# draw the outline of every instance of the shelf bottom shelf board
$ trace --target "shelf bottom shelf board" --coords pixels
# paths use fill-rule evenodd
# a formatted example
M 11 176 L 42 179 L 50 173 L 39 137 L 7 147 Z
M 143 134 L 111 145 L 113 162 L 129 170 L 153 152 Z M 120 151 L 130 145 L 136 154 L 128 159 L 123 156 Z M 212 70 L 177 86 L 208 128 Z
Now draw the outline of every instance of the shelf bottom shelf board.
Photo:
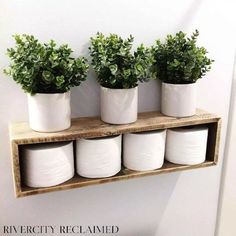
M 122 180 L 124 180 L 146 176 L 156 175 L 166 173 L 174 172 L 178 171 L 194 169 L 207 167 L 216 165 L 217 164 L 213 161 L 204 161 L 206 162 L 200 164 L 194 165 L 179 165 L 168 162 L 165 162 L 162 168 L 150 171 L 133 171 L 123 167 L 121 171 L 116 175 L 111 177 L 94 179 L 86 178 L 76 175 L 71 179 L 59 185 L 54 186 L 50 187 L 40 188 L 33 188 L 25 186 L 22 186 L 21 190 L 22 191 L 17 193 L 17 197 L 21 197 L 26 196 L 33 195 L 50 192 L 69 189 L 84 187 L 86 186 L 107 183 Z

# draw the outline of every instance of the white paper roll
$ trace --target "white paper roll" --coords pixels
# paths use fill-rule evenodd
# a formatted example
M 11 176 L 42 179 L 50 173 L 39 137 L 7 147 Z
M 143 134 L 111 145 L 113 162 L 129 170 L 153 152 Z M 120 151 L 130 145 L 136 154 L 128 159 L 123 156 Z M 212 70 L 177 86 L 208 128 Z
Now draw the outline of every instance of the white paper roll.
M 68 180 L 74 176 L 74 169 L 73 146 L 73 142 L 60 142 L 56 143 L 40 144 L 28 145 L 22 148 L 22 174 L 24 184 L 31 187 L 47 187 L 57 185 L 64 182 Z
M 77 139 L 76 160 L 76 167 L 77 173 L 81 176 L 89 178 L 99 178 L 112 176 L 116 174 L 120 171 L 121 167 L 121 135 L 113 137 L 108 137 L 89 139 Z
M 159 131 L 145 132 L 125 134 L 124 137 L 124 151 L 123 149 L 124 166 L 130 169 L 138 171 L 144 171 L 156 169 L 162 167 L 164 161 L 165 143 L 166 134 L 166 130 L 161 130 Z
M 207 140 L 208 134 L 208 127 L 194 127 L 192 128 L 182 128 L 170 129 L 167 131 L 166 154 L 166 160 L 173 163 L 177 164 L 181 164 L 192 165 L 201 163 L 205 161 L 206 157 Z

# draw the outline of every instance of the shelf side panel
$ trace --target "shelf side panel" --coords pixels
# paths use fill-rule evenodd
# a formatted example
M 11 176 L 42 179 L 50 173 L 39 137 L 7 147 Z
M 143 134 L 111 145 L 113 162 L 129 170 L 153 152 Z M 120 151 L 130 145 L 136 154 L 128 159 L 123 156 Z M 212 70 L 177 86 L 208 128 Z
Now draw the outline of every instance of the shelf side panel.
M 219 150 L 220 136 L 221 120 L 219 119 L 218 121 L 210 124 L 208 124 L 209 131 L 208 134 L 207 151 L 206 156 L 208 161 L 214 161 L 216 164 L 218 160 Z
M 13 141 L 11 143 L 11 148 L 12 160 L 11 158 L 12 164 L 12 172 L 13 176 L 14 184 L 15 193 L 16 197 L 20 196 L 21 192 L 21 178 L 19 154 L 19 148 L 18 144 Z

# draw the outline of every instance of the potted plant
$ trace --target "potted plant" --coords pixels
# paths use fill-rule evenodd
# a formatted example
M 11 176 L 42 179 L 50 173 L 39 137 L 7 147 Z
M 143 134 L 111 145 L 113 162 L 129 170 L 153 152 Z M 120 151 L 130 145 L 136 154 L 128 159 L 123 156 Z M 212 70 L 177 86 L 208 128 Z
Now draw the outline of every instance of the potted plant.
M 173 36 L 168 34 L 166 40 L 163 44 L 158 39 L 152 49 L 156 61 L 154 64 L 157 71 L 157 76 L 162 82 L 162 93 L 161 112 L 167 116 L 180 117 L 185 117 L 194 115 L 196 112 L 196 87 L 195 82 L 206 74 L 210 69 L 213 61 L 206 56 L 207 52 L 204 47 L 197 47 L 196 43 L 199 32 L 196 30 L 189 39 L 184 32 L 180 31 Z
M 33 130 L 41 132 L 51 132 L 60 131 L 69 128 L 71 124 L 70 109 L 70 88 L 78 85 L 87 78 L 88 65 L 85 58 L 81 57 L 76 59 L 71 56 L 72 50 L 66 45 L 62 45 L 58 47 L 52 39 L 49 43 L 41 44 L 33 35 L 16 35 L 14 36 L 16 47 L 7 49 L 7 54 L 11 60 L 12 64 L 10 64 L 9 68 L 4 70 L 5 74 L 11 76 L 16 83 L 20 84 L 22 88 L 28 95 L 29 120 L 30 126 Z
M 119 36 L 115 34 L 110 34 L 107 38 L 101 33 L 97 33 L 97 36 L 91 38 L 91 45 L 89 48 L 92 59 L 91 63 L 97 75 L 97 79 L 101 86 L 101 119 L 105 122 L 113 124 L 125 124 L 135 122 L 137 119 L 138 82 L 143 82 L 155 77 L 155 72 L 153 69 L 154 57 L 150 49 L 141 45 L 132 53 L 133 36 L 123 39 Z

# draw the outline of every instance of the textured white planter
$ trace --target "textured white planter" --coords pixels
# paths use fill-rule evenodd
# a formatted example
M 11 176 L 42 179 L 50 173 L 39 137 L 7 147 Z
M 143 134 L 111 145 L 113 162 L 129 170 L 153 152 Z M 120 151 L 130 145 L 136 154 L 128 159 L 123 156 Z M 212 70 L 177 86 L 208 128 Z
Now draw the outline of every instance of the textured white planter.
M 162 167 L 164 161 L 165 145 L 166 134 L 166 130 L 161 130 L 159 131 L 147 132 L 135 133 L 125 134 L 124 137 L 123 151 L 124 159 L 124 166 L 130 169 L 138 171 L 144 171 L 157 169 Z
M 183 164 L 190 165 L 199 164 L 205 161 L 206 157 L 207 140 L 208 134 L 208 127 L 197 127 L 192 129 L 181 128 L 171 129 L 167 130 L 166 153 L 166 160 L 173 163 L 178 164 Z
M 26 145 L 22 150 L 22 165 L 23 181 L 25 185 L 32 187 L 45 187 L 54 186 L 62 183 L 68 180 L 74 176 L 74 169 L 73 146 L 73 142 L 62 142 L 60 143 L 44 144 Z
M 89 139 L 77 139 L 76 156 L 76 167 L 77 173 L 81 176 L 89 178 L 100 178 L 112 176 L 116 174 L 120 171 L 121 167 L 121 134 L 120 136 Z
M 161 112 L 165 115 L 175 117 L 186 117 L 195 115 L 196 111 L 196 85 L 195 83 L 189 84 L 176 84 L 162 83 L 162 89 L 161 108 Z
M 137 120 L 138 98 L 138 87 L 133 88 L 129 89 L 113 89 L 102 87 L 101 88 L 101 118 L 104 122 L 114 124 L 126 124 L 135 122 Z
M 71 126 L 71 120 L 70 97 L 70 92 L 66 92 L 68 93 L 64 93 L 48 94 L 38 93 L 32 96 L 28 94 L 28 99 L 29 121 L 30 127 L 34 130 L 40 132 L 55 132 L 67 129 Z

